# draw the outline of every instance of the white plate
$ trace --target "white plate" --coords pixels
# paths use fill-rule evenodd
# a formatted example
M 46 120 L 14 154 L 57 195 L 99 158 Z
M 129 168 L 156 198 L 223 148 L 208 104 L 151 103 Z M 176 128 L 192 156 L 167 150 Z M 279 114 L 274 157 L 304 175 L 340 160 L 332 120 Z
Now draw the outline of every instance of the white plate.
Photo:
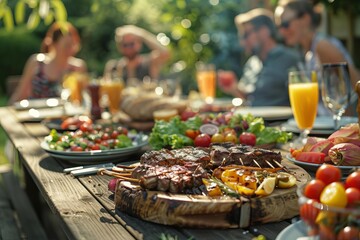
M 276 240 L 295 240 L 301 237 L 303 237 L 307 236 L 306 226 L 304 222 L 300 220 L 290 225 L 281 231 L 277 237 L 276 236 Z M 319 238 L 315 237 L 310 239 L 312 239 L 314 240 Z
M 316 171 L 322 164 L 307 163 L 307 162 L 298 161 L 290 156 L 291 155 L 287 155 L 286 158 L 290 161 L 299 166 L 313 173 L 317 172 Z M 354 168 L 359 168 L 359 166 L 339 166 L 338 165 L 339 169 L 341 169 L 343 177 L 344 177 L 350 174 Z
M 249 113 L 256 117 L 261 117 L 265 119 L 263 120 L 282 120 L 291 118 L 293 115 L 292 111 L 290 107 L 280 106 L 268 106 L 264 107 L 240 107 L 234 111 L 236 112 L 234 113 L 247 114 Z
M 38 109 L 34 108 L 31 108 L 27 110 L 17 112 L 17 116 L 20 121 L 41 121 L 46 118 L 52 118 L 61 117 L 65 115 L 68 116 L 80 115 L 84 113 L 86 109 L 82 106 L 78 106 L 72 105 L 68 105 L 62 106 L 43 108 Z
M 122 160 L 127 160 L 126 157 L 134 154 L 140 152 L 141 148 L 148 144 L 148 136 L 143 134 L 138 134 L 136 138 L 133 141 L 134 146 L 126 148 L 117 149 L 103 150 L 83 152 L 61 151 L 50 149 L 48 143 L 44 141 L 41 143 L 41 147 L 52 156 L 58 159 L 64 160 L 68 162 L 73 164 L 88 165 L 101 163 L 118 162 Z
M 43 108 L 55 107 L 63 105 L 61 99 L 59 98 L 48 98 L 46 99 L 25 99 L 18 102 L 16 102 L 13 104 L 14 108 L 18 110 L 22 110 L 34 108 L 36 109 Z

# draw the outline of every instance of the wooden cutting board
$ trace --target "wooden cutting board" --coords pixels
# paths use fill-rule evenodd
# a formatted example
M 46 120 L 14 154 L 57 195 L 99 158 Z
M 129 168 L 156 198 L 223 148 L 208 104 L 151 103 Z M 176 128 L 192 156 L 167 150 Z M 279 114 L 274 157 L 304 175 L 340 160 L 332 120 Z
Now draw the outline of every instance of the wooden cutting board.
M 241 228 L 256 224 L 281 221 L 299 215 L 298 198 L 296 191 L 299 186 L 311 180 L 311 176 L 303 169 L 298 166 L 293 164 L 286 160 L 282 160 L 282 164 L 288 168 L 295 175 L 298 180 L 297 185 L 288 189 L 275 189 L 271 195 L 264 197 L 251 198 L 251 199 L 244 198 L 238 199 L 225 196 L 216 198 L 200 195 L 174 194 L 164 192 L 143 190 L 138 186 L 124 181 L 119 183 L 116 189 L 115 196 L 115 203 L 117 208 L 122 211 L 147 221 L 167 225 L 174 225 L 184 227 L 215 228 Z

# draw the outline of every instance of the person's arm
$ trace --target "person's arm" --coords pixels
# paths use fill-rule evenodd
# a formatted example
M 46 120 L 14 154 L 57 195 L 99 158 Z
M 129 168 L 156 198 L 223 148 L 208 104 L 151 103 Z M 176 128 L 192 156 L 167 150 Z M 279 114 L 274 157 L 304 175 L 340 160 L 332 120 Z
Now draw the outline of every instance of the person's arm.
M 38 62 L 36 59 L 37 55 L 38 54 L 31 56 L 27 61 L 24 68 L 20 81 L 14 92 L 10 98 L 8 103 L 9 105 L 14 103 L 14 102 L 29 98 L 31 96 L 32 88 L 31 82 L 35 74 L 35 72 L 38 68 L 37 66 Z
M 170 59 L 170 52 L 167 47 L 161 44 L 157 39 L 155 35 L 148 31 L 142 28 L 132 25 L 127 25 L 122 27 L 121 28 L 121 35 L 123 35 L 129 33 L 138 36 L 142 41 L 151 51 L 150 55 L 151 57 L 151 75 L 154 76 L 158 76 L 158 74 L 162 65 L 169 59 Z
M 105 65 L 103 76 L 104 79 L 111 79 L 113 74 L 114 69 L 118 68 L 117 67 L 116 64 L 117 66 L 117 61 L 116 59 L 112 59 L 108 61 L 107 61 Z
M 246 99 L 246 94 L 245 94 L 240 90 L 237 82 L 237 78 L 234 72 L 230 71 L 219 70 L 217 74 L 218 82 L 218 84 L 221 90 L 225 93 L 239 98 Z
M 324 40 L 320 40 L 316 48 L 317 54 L 321 63 L 331 63 L 342 62 L 346 61 L 345 57 L 339 49 L 334 45 L 328 41 Z M 356 69 L 354 65 L 350 64 L 348 65 L 349 69 L 351 81 L 351 84 L 354 90 L 357 82 L 360 78 L 360 75 L 357 69 Z

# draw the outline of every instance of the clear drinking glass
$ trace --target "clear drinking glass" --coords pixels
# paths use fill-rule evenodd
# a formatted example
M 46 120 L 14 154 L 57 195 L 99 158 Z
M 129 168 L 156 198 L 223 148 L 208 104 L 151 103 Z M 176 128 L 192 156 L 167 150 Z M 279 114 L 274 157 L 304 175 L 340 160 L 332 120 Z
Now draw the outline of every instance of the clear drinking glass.
M 296 148 L 303 146 L 306 142 L 307 137 L 311 130 L 315 121 L 317 112 L 319 93 L 318 85 L 317 76 L 315 71 L 290 71 L 289 74 L 289 94 L 291 106 L 296 123 L 301 132 L 299 138 L 296 139 L 293 144 Z
M 321 88 L 322 100 L 325 106 L 332 112 L 334 121 L 334 130 L 339 129 L 339 122 L 343 113 L 344 113 L 350 101 L 351 93 L 351 86 L 348 65 L 345 61 L 340 63 L 331 63 L 322 65 L 322 73 Z

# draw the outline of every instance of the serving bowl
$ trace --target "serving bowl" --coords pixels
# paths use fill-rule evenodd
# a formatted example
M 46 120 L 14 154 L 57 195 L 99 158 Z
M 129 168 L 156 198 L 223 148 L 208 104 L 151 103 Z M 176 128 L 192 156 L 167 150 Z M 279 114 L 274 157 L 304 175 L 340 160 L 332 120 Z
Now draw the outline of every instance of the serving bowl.
M 310 236 L 316 237 L 316 239 L 325 240 L 340 239 L 344 240 L 349 239 L 360 239 L 360 208 L 342 208 L 329 206 L 325 204 L 320 203 L 312 199 L 308 198 L 304 195 L 304 191 L 306 183 L 298 188 L 297 192 L 300 211 L 300 216 L 303 221 L 306 225 L 307 229 L 307 235 Z

